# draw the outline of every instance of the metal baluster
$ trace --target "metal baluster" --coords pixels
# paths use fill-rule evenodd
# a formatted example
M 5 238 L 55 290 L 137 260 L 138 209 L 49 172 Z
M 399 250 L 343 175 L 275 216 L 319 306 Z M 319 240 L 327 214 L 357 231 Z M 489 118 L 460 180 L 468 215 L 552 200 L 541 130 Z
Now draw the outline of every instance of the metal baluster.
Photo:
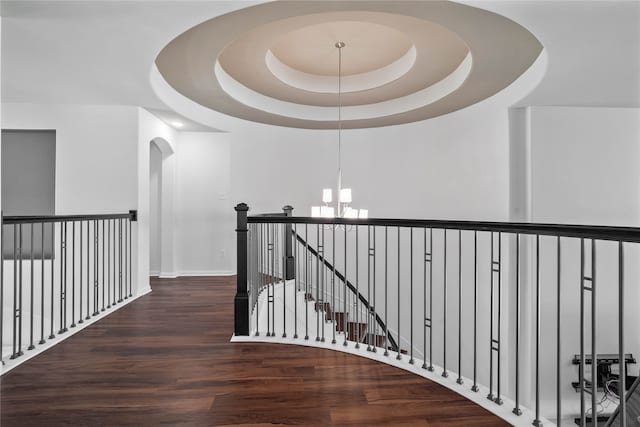
M 297 224 L 293 223 L 292 228 L 293 236 L 290 236 L 293 245 L 295 245 L 295 252 L 294 275 L 294 285 L 295 289 L 294 294 L 294 339 L 298 339 L 298 329 L 297 304 L 299 289 L 298 265 L 299 259 L 299 247 L 297 239 Z
M 560 427 L 562 419 L 561 396 L 561 240 L 560 236 L 557 236 L 557 286 L 556 319 L 557 325 L 556 348 L 556 364 L 557 368 L 556 377 L 556 423 L 557 427 Z
M 113 296 L 112 306 L 115 306 L 117 303 L 117 299 L 116 295 L 117 295 L 116 287 L 117 283 L 116 266 L 116 221 L 114 218 L 113 223 L 113 231 L 112 236 L 113 240 L 112 257 L 112 273 L 113 293 L 112 298 Z
M 282 244 L 282 306 L 282 338 L 287 338 L 287 251 L 285 250 L 285 246 L 287 243 L 287 226 L 284 224 L 282 224 L 282 231 L 283 235 Z
M 283 234 L 282 249 L 283 275 L 282 273 L 283 291 L 283 333 L 282 337 L 286 339 L 286 312 L 287 308 L 286 301 L 286 295 L 287 291 L 286 282 L 287 275 L 286 268 L 287 263 L 286 256 L 286 247 L 287 235 L 286 230 L 287 228 L 285 224 L 282 224 Z M 294 294 L 294 301 L 295 299 L 295 292 Z
M 473 385 L 471 389 L 474 392 L 478 392 L 479 388 L 477 384 L 477 311 L 478 303 L 477 305 L 478 275 L 477 244 L 477 232 L 478 231 L 474 230 L 474 310 L 473 333 Z
M 410 357 L 409 364 L 415 364 L 414 356 L 413 333 L 413 296 L 413 233 L 413 228 L 411 227 L 409 228 L 410 236 Z
M 72 328 L 76 327 L 75 320 L 75 220 L 72 223 L 72 243 L 71 241 L 72 249 L 72 301 L 71 305 L 72 311 L 72 322 L 70 326 Z
M 268 279 L 266 288 L 267 294 L 267 337 L 271 336 L 271 317 L 270 313 L 271 307 L 271 293 L 270 284 L 273 280 L 272 276 L 273 272 L 271 266 L 271 256 L 272 250 L 271 231 L 272 225 L 267 223 L 266 227 L 267 241 L 267 265 Z
M 101 311 L 104 312 L 105 310 L 105 286 L 107 285 L 105 281 L 105 241 L 107 240 L 105 237 L 105 220 L 102 220 L 102 237 L 103 235 L 102 244 L 102 304 Z
M 41 293 L 40 297 L 41 301 L 41 339 L 39 342 L 40 345 L 45 343 L 44 334 L 44 293 L 45 295 L 44 286 L 44 263 L 45 259 L 44 250 L 45 252 L 44 243 L 44 235 L 45 231 L 44 222 L 42 222 L 41 225 Z M 0 249 L 0 257 L 3 257 L 2 253 L 2 249 Z M 0 347 L 2 342 L 1 337 L 1 332 L 0 335 Z M 3 263 L 3 258 L 0 258 L 0 263 Z
M 501 397 L 501 323 L 502 301 L 501 295 L 502 281 L 502 258 L 501 254 L 502 242 L 502 234 L 500 231 L 498 234 L 498 299 L 497 303 L 498 305 L 497 334 L 497 342 L 496 340 L 497 348 L 497 394 L 494 402 L 499 405 L 503 405 L 503 401 Z
M 359 309 L 359 295 L 360 297 L 359 288 L 359 227 L 357 224 L 355 227 L 356 234 L 355 235 L 356 243 L 356 263 L 355 267 L 356 279 L 356 294 L 354 298 L 355 299 L 356 319 L 356 343 L 355 348 L 358 349 L 360 341 L 360 331 L 361 329 L 359 317 L 360 310 Z
M 259 336 L 259 319 L 260 315 L 259 306 L 260 292 L 263 287 L 263 235 L 262 237 L 263 230 L 263 224 L 256 224 L 257 236 L 257 260 L 258 264 L 257 269 L 258 281 L 258 290 L 256 293 L 256 304 L 255 308 L 256 316 L 256 329 L 255 336 Z
M 17 349 L 17 322 L 18 310 L 17 306 L 18 302 L 17 298 L 18 296 L 18 287 L 17 283 L 18 277 L 17 257 L 18 251 L 17 236 L 18 238 L 17 227 L 14 223 L 13 230 L 14 241 L 13 248 L 13 280 L 14 284 L 13 291 L 13 309 L 12 313 L 13 323 L 12 352 L 10 359 L 14 359 L 19 356 Z
M 432 373 L 434 371 L 433 362 L 433 329 L 432 325 L 433 313 L 433 228 L 430 228 L 429 233 L 429 342 L 429 367 L 426 369 Z
M 107 248 L 107 282 L 106 280 L 107 288 L 107 309 L 111 308 L 111 238 L 110 240 L 111 233 L 111 220 L 107 220 L 107 233 L 104 240 L 106 240 Z
M 128 247 L 127 220 L 123 218 L 123 233 L 124 237 L 123 250 L 123 285 L 124 299 L 128 299 L 129 295 L 127 293 L 128 288 L 127 281 L 127 276 L 128 266 L 127 262 L 128 258 L 128 253 L 127 251 Z M 104 284 L 103 286 L 103 300 L 104 298 Z
M 332 330 L 333 337 L 332 340 L 332 344 L 336 344 L 336 334 L 335 315 L 336 311 L 335 294 L 335 276 L 336 278 L 335 271 L 336 266 L 335 251 L 335 232 L 336 226 L 334 223 L 332 226 L 332 266 L 333 264 L 332 273 L 332 304 L 331 308 Z
M 33 235 L 34 231 L 34 227 L 32 222 L 30 225 L 30 344 L 28 350 L 34 349 L 35 347 L 33 340 L 33 335 L 34 327 L 33 329 L 34 313 L 34 265 L 33 267 L 34 259 L 33 253 L 34 239 Z
M 132 294 L 132 253 L 132 224 L 131 217 L 128 220 L 128 242 L 129 246 L 128 257 L 128 267 L 129 275 L 128 279 L 129 289 L 129 295 L 130 299 L 133 295 Z
M 347 306 L 347 284 L 348 280 L 347 271 L 347 227 L 345 224 L 344 231 L 344 289 L 343 312 L 343 327 L 344 339 L 343 346 L 347 346 L 348 332 L 348 324 L 347 317 L 348 319 Z
M 278 241 L 277 225 L 272 223 L 272 248 L 273 246 L 272 255 L 272 271 L 271 294 L 272 298 L 271 299 L 272 308 L 271 309 L 271 336 L 275 337 L 275 290 L 276 280 L 278 277 L 278 267 L 276 261 L 277 259 Z
M 51 264 L 50 279 L 51 287 L 50 310 L 50 334 L 48 338 L 51 339 L 55 338 L 54 331 L 54 281 L 55 269 L 54 271 L 55 263 L 55 222 L 51 222 Z
M 5 258 L 4 251 L 4 231 L 3 214 L 4 213 L 0 212 L 0 361 L 0 365 L 4 365 L 3 354 L 3 330 L 4 324 L 3 320 L 4 312 L 4 262 Z
M 401 348 L 402 344 L 401 331 L 401 319 L 400 315 L 401 311 L 400 309 L 401 291 L 401 254 L 400 227 L 397 227 L 397 239 L 398 243 L 397 264 L 397 284 L 398 288 L 397 290 L 398 298 L 397 296 L 398 329 L 397 333 L 398 337 L 398 346 L 396 359 L 401 361 Z
M 90 222 L 88 219 L 87 224 L 87 239 L 86 237 L 87 255 L 86 275 L 87 283 L 86 297 L 87 307 L 87 312 L 85 320 L 89 320 L 90 318 L 90 277 L 90 257 L 91 253 L 90 238 Z
M 4 312 L 4 262 L 5 258 L 4 251 L 4 231 L 3 214 L 4 213 L 0 212 L 0 361 L 0 365 L 4 365 L 3 354 L 3 330 L 4 324 L 3 320 Z
M 521 308 L 520 295 L 520 234 L 516 234 L 516 306 L 515 304 L 516 312 L 516 323 L 515 330 L 516 328 L 515 347 L 515 406 L 512 412 L 516 415 L 520 416 L 523 412 L 520 408 L 520 400 L 519 367 L 520 331 L 520 312 Z
M 458 230 L 458 377 L 456 381 L 457 384 L 463 384 L 461 369 L 461 362 L 462 356 L 461 352 L 462 346 L 462 279 L 462 271 L 461 267 L 462 251 L 462 245 L 461 230 Z
M 597 362 L 596 338 L 597 314 L 596 305 L 597 301 L 596 296 L 596 243 L 595 239 L 591 239 L 591 296 L 591 343 L 592 349 L 591 353 L 592 357 L 591 372 L 591 384 L 592 390 L 591 394 L 592 406 L 592 427 L 598 427 L 597 406 Z
M 319 342 L 320 340 L 320 313 L 322 302 L 320 295 L 320 260 L 321 254 L 323 249 L 320 243 L 320 227 L 317 223 L 316 228 L 317 249 L 318 248 L 316 259 L 316 300 L 315 304 L 316 320 L 316 341 Z
M 122 270 L 122 219 L 118 219 L 118 278 L 119 294 L 119 298 L 118 302 L 121 303 L 123 300 L 123 293 Z
M 443 229 L 444 239 L 443 262 L 444 267 L 443 268 L 444 275 L 443 280 L 443 368 L 442 377 L 448 377 L 446 352 L 447 348 L 447 304 L 447 279 L 448 275 L 447 266 L 447 230 Z
M 586 426 L 586 413 L 584 400 L 585 392 L 584 384 L 585 380 L 584 376 L 585 368 L 584 339 L 584 310 L 585 270 L 584 247 L 584 239 L 580 238 L 580 271 L 581 275 L 580 286 L 580 357 L 579 378 L 580 386 L 581 426 Z
M 378 328 L 376 312 L 375 308 L 376 306 L 376 249 L 375 251 L 376 243 L 376 228 L 374 225 L 373 230 L 373 306 L 371 307 L 373 327 L 373 332 L 374 334 L 372 350 L 374 353 L 377 352 L 376 348 L 377 346 Z
M 19 240 L 20 244 L 19 249 L 19 303 L 19 315 L 18 320 L 19 324 L 18 349 L 18 354 L 21 355 L 23 354 L 22 349 L 22 343 L 23 305 L 23 249 L 24 245 L 23 236 L 23 228 L 21 223 L 19 229 Z
M 83 221 L 80 221 L 80 230 L 79 241 L 80 245 L 79 250 L 80 257 L 79 262 L 79 306 L 79 317 L 78 324 L 84 323 L 83 316 L 83 288 L 82 284 L 83 272 Z
M 428 256 L 427 243 L 427 233 L 426 228 L 423 228 L 423 360 L 424 358 L 422 368 L 427 370 L 426 356 L 427 358 L 427 331 L 428 327 L 427 306 L 427 260 Z
M 66 324 L 66 282 L 67 270 L 66 263 L 67 265 L 66 238 L 66 222 L 60 222 L 61 242 L 61 263 L 60 272 L 61 276 L 60 287 L 60 326 L 59 335 L 67 331 Z
M 540 374 L 539 364 L 540 354 L 540 278 L 540 236 L 536 234 L 536 308 L 535 331 L 536 334 L 535 339 L 535 402 L 536 407 L 535 410 L 535 419 L 532 424 L 537 427 L 541 426 L 543 424 L 540 420 Z
M 326 296 L 326 283 L 325 252 L 325 229 L 323 225 L 321 234 L 322 236 L 322 259 L 320 264 L 321 268 L 321 281 L 322 285 L 321 294 L 321 309 L 320 313 L 322 317 L 322 327 L 321 331 L 322 333 L 321 342 L 325 342 L 325 334 L 326 312 L 326 304 L 325 300 Z
M 621 422 L 621 427 L 627 427 L 626 394 L 626 366 L 624 354 L 624 254 L 623 241 L 618 241 L 618 256 L 619 260 L 618 271 L 618 290 L 619 294 L 618 303 L 618 325 L 619 357 L 619 376 L 618 393 L 620 397 L 619 414 Z
M 93 300 L 93 304 L 94 308 L 93 315 L 95 316 L 99 314 L 98 302 L 99 286 L 99 228 L 98 221 L 94 220 L 94 277 Z
M 308 309 L 309 302 L 308 300 L 311 293 L 309 287 L 310 276 L 309 267 L 309 259 L 308 228 L 308 224 L 305 223 L 305 267 L 304 265 L 305 282 L 305 340 L 309 340 L 308 326 L 309 322 Z
M 487 399 L 492 400 L 494 399 L 493 390 L 493 364 L 494 322 L 493 323 L 494 315 L 493 316 L 494 309 L 494 275 L 495 271 L 494 266 L 494 232 L 490 232 L 490 237 L 491 241 L 490 256 L 490 323 L 490 356 L 489 360 L 490 364 L 489 371 L 489 394 L 487 395 Z
M 388 349 L 389 347 L 389 334 L 388 311 L 388 228 L 389 227 L 385 226 L 385 254 L 384 263 L 385 285 L 385 295 L 384 299 L 385 305 L 385 348 L 384 355 L 387 356 L 389 355 Z M 346 252 L 346 246 L 345 248 L 345 254 Z
M 365 336 L 367 343 L 367 351 L 371 351 L 371 336 L 372 332 L 371 323 L 371 303 L 372 299 L 371 294 L 371 226 L 367 224 L 367 252 L 368 250 L 367 259 L 367 297 L 369 301 L 369 306 L 367 309 L 367 331 Z

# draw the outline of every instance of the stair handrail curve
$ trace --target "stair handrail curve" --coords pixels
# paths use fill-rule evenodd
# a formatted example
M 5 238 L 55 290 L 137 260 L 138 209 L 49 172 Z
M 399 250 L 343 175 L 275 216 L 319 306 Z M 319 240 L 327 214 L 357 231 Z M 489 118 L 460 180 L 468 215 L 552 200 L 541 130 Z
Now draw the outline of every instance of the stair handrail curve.
M 292 230 L 292 233 L 298 242 L 306 246 L 310 253 L 317 258 L 322 260 L 325 266 L 330 270 L 335 273 L 335 276 L 344 283 L 351 292 L 358 297 L 358 299 L 364 306 L 368 312 L 374 314 L 376 321 L 388 337 L 390 350 L 398 351 L 399 347 L 396 341 L 392 336 L 390 331 L 387 331 L 387 327 L 383 320 L 375 310 L 372 311 L 368 299 L 360 293 L 354 285 L 337 269 L 324 257 L 319 257 L 319 255 L 315 248 L 306 242 L 304 238 Z
M 337 269 L 324 257 L 320 257 L 316 249 L 307 242 L 303 237 L 298 234 L 295 230 L 291 229 L 291 234 L 298 242 L 307 247 L 310 253 L 315 257 L 322 260 L 325 267 L 334 272 L 336 277 L 345 284 L 348 289 L 353 293 L 364 306 L 368 313 L 374 314 L 376 321 L 388 338 L 389 349 L 393 351 L 399 351 L 399 346 L 391 334 L 383 320 L 375 310 L 371 311 L 371 306 L 367 298 L 359 292 L 355 286 Z M 286 205 L 283 212 L 255 214 L 251 216 L 263 220 L 270 218 L 276 218 L 278 222 L 288 217 L 287 212 L 293 209 Z

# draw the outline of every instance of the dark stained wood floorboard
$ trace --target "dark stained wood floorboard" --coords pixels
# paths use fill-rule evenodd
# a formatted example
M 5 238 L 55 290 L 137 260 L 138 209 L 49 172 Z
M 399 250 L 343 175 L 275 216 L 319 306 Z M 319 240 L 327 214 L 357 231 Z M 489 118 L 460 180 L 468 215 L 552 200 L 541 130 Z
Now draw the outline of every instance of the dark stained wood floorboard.
M 478 426 L 494 427 L 508 425 L 477 405 L 441 386 L 396 368 L 355 356 L 332 351 L 287 345 L 231 343 L 235 278 L 187 278 L 152 281 L 153 291 L 0 378 L 1 426 L 270 426 L 286 425 L 323 426 L 393 426 L 397 427 Z

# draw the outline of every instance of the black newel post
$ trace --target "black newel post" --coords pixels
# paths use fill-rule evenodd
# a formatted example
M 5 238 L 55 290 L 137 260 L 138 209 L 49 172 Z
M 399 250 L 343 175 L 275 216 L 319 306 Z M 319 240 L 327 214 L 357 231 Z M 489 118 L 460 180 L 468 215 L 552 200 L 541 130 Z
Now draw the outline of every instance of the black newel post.
M 247 226 L 247 214 L 249 207 L 244 203 L 240 203 L 235 208 L 237 215 L 237 226 L 236 230 L 237 236 L 237 292 L 234 299 L 235 315 L 234 334 L 240 336 L 249 336 L 249 301 L 247 289 L 247 269 L 248 265 L 247 254 L 248 247 L 247 236 L 248 231 Z
M 295 240 L 292 231 L 292 224 L 286 224 L 286 234 L 288 237 L 285 242 L 285 254 L 286 258 L 285 271 L 285 280 L 291 280 L 295 278 L 295 259 L 293 255 L 293 248 Z M 293 207 L 288 205 L 283 207 L 284 214 L 288 217 L 292 216 Z

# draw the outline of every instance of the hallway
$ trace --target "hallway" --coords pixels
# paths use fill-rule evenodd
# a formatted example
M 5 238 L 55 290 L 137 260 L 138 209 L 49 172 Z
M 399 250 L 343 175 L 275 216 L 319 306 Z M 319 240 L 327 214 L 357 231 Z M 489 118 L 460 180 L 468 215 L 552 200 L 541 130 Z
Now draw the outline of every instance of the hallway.
M 234 344 L 229 342 L 233 327 L 233 296 L 235 289 L 235 277 L 152 279 L 152 292 L 1 377 L 1 426 L 157 426 L 161 425 L 210 426 L 325 425 L 376 426 L 498 426 L 507 424 L 478 406 L 449 390 L 399 369 L 347 354 L 319 349 L 272 344 Z

